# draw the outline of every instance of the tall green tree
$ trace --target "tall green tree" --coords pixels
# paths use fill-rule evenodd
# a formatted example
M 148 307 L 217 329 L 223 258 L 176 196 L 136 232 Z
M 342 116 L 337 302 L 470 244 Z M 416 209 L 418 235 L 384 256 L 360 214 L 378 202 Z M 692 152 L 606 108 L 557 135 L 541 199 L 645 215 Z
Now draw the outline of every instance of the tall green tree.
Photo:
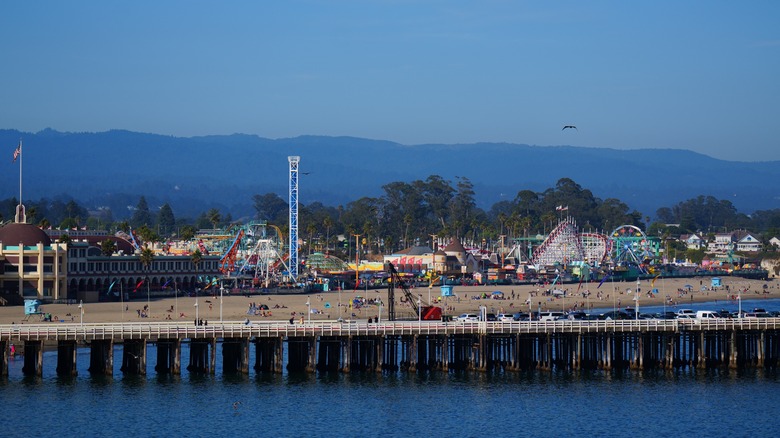
M 146 200 L 144 196 L 141 196 L 131 218 L 130 222 L 133 227 L 137 228 L 143 225 L 152 226 L 153 224 L 153 218 Z
M 458 180 L 456 187 L 456 192 L 450 203 L 451 218 L 449 222 L 453 228 L 454 237 L 462 237 L 466 232 L 470 224 L 476 208 L 475 195 L 473 185 L 467 177 L 456 177 Z
M 271 223 L 282 224 L 286 222 L 288 211 L 288 203 L 275 193 L 268 193 L 263 195 L 254 195 L 253 198 L 257 219 L 264 220 Z
M 169 236 L 174 230 L 175 224 L 176 223 L 173 211 L 169 203 L 165 203 L 160 209 L 157 216 L 157 222 L 158 228 L 160 233 L 165 236 Z

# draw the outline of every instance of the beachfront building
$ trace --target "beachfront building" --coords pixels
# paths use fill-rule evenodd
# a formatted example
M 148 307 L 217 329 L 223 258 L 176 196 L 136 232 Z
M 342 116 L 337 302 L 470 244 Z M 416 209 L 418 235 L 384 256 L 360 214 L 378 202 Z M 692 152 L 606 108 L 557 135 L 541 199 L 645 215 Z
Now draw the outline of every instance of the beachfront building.
M 397 271 L 401 273 L 409 273 L 418 275 L 431 270 L 437 271 L 437 267 L 443 267 L 446 255 L 442 254 L 436 255 L 433 249 L 427 246 L 413 246 L 392 254 L 383 256 L 383 264 L 392 263 Z
M 208 288 L 220 288 L 212 281 L 222 276 L 219 270 L 219 256 L 203 256 L 198 266 L 193 265 L 190 255 L 167 255 L 163 253 L 156 254 L 148 267 L 141 262 L 140 251 L 129 242 L 119 237 L 102 234 L 94 235 L 82 235 L 68 244 L 68 258 L 67 281 L 68 298 L 89 301 L 96 301 L 102 298 L 116 299 L 123 293 L 125 298 L 133 299 L 136 293 L 142 295 L 169 296 L 176 290 L 191 292 L 197 287 Z M 115 240 L 117 249 L 113 254 L 107 255 L 102 252 L 99 244 L 106 239 Z
M 429 272 L 433 272 L 440 275 L 451 275 L 472 274 L 480 270 L 479 260 L 471 253 L 467 252 L 463 245 L 454 238 L 445 248 L 434 250 L 427 246 L 418 246 L 407 248 L 396 253 L 384 256 L 384 263 L 392 263 L 399 272 L 408 273 L 419 275 Z
M 45 232 L 35 225 L 25 223 L 24 212 L 21 217 L 17 214 L 16 221 L 0 227 L 0 302 L 7 304 L 19 304 L 25 299 L 58 300 L 65 295 L 67 276 L 67 246 L 63 243 L 53 242 Z

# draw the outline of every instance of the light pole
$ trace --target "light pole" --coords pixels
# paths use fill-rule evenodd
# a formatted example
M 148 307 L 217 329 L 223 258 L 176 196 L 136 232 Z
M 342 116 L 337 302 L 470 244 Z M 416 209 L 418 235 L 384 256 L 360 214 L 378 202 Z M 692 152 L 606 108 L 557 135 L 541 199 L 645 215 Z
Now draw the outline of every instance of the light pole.
M 738 292 L 738 318 L 743 318 L 741 303 L 741 295 L 742 289 L 740 288 Z
M 306 307 L 307 305 L 307 324 L 310 323 L 311 307 L 310 300 L 311 299 L 307 298 Z
M 421 296 L 422 295 L 418 294 L 417 307 L 418 319 L 418 323 L 422 322 L 421 321 L 422 312 L 421 307 Z
M 84 312 L 83 305 L 83 301 L 80 300 L 80 302 L 78 306 L 80 313 L 80 325 L 84 326 L 83 325 L 83 316 Z
M 355 245 L 356 251 L 356 259 L 355 267 L 356 271 L 355 276 L 355 290 L 358 286 L 359 282 L 359 240 L 360 234 L 353 234 L 353 235 L 356 239 Z
M 175 315 L 178 317 L 177 315 L 179 315 L 178 310 L 178 286 L 176 281 L 174 282 L 175 298 Z
M 639 302 L 640 286 L 641 282 L 639 276 L 637 279 L 637 286 L 635 296 L 636 305 L 635 314 L 635 320 L 638 320 L 639 316 Z
M 121 308 L 122 320 L 124 323 L 125 315 L 124 294 L 123 289 L 123 285 L 120 281 L 120 298 Z
M 194 306 L 196 311 L 195 325 L 197 326 L 199 321 L 199 308 L 197 298 L 197 294 Z
M 148 275 L 146 280 L 147 286 L 147 318 L 150 318 L 151 316 L 150 297 L 150 288 Z
M 220 322 L 223 322 L 223 296 L 224 286 L 221 282 L 220 287 Z

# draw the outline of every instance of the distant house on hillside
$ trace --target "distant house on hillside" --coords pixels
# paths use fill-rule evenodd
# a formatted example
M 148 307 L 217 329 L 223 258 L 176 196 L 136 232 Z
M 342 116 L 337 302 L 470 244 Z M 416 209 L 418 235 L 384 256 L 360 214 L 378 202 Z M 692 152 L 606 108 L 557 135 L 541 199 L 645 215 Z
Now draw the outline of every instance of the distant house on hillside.
M 718 253 L 726 253 L 730 250 L 734 249 L 736 241 L 735 236 L 733 232 L 726 233 L 719 233 L 715 234 L 714 240 L 709 242 L 707 248 L 709 252 Z
M 695 233 L 693 234 L 684 234 L 680 236 L 680 241 L 684 243 L 688 249 L 698 250 L 703 248 L 707 245 L 701 235 Z
M 742 252 L 757 252 L 761 250 L 761 243 L 759 239 L 752 234 L 744 230 L 735 232 L 736 244 L 736 250 Z

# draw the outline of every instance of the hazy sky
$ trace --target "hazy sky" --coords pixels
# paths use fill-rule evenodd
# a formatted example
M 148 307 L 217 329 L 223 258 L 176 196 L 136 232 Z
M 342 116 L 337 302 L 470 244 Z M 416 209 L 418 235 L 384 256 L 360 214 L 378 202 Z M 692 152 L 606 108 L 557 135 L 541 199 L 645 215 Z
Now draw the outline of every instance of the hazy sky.
M 391 140 L 405 144 L 495 142 L 618 148 L 676 148 L 693 150 L 718 158 L 743 161 L 780 160 L 780 1 L 421 1 L 293 1 L 186 1 L 5 1 L 0 8 L 0 127 L 34 132 L 49 127 L 62 131 L 97 131 L 120 129 L 180 136 L 244 133 L 274 138 L 304 135 L 342 135 Z M 560 130 L 571 123 L 579 130 Z

